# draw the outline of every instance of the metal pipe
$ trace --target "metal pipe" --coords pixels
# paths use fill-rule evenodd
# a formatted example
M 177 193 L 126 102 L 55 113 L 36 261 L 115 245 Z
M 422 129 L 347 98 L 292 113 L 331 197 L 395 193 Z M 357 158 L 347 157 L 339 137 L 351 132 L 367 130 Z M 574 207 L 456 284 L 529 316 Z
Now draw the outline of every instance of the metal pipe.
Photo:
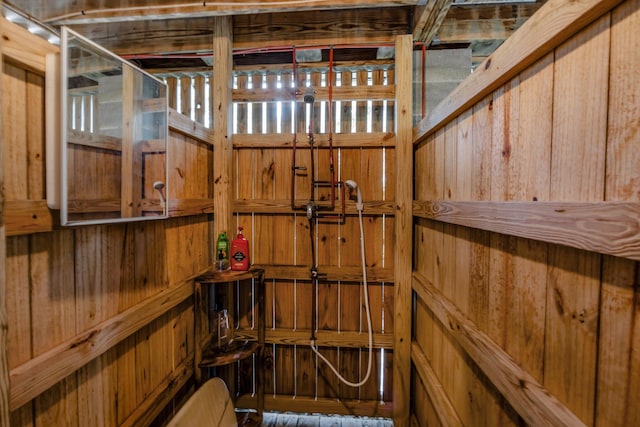
M 333 48 L 330 48 L 329 57 L 329 98 L 328 102 L 329 122 L 329 133 L 328 137 L 329 147 L 330 176 L 331 182 L 331 191 L 330 195 L 331 199 L 331 205 L 332 211 L 335 207 L 335 173 L 334 168 L 333 147 L 332 142 L 333 130 L 332 126 L 333 120 L 332 113 L 333 91 L 333 55 L 334 51 Z
M 290 186 L 291 194 L 291 206 L 292 210 L 296 210 L 295 197 L 296 192 L 295 181 L 297 167 L 296 164 L 296 147 L 297 143 L 296 112 L 295 104 L 292 112 L 293 120 L 293 136 L 292 145 L 291 188 Z M 294 46 L 292 53 L 293 60 L 292 64 L 293 68 L 292 73 L 294 81 L 294 85 L 297 81 L 296 52 L 296 51 Z M 295 85 L 293 90 L 294 94 L 293 98 L 296 99 L 295 90 L 296 92 Z

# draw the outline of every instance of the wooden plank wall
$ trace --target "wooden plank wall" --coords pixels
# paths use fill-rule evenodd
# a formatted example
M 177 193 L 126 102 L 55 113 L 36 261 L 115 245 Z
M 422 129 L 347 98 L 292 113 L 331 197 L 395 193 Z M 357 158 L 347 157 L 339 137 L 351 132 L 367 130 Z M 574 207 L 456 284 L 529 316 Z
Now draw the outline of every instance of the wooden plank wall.
M 640 386 L 640 340 L 638 336 L 640 239 L 637 230 L 640 193 L 640 143 L 638 139 L 640 82 L 637 71 L 640 64 L 640 0 L 621 2 L 592 1 L 575 8 L 562 1 L 549 1 L 514 37 L 517 41 L 502 47 L 443 104 L 415 132 L 414 269 L 414 338 L 412 356 L 414 366 L 412 420 L 417 425 L 575 425 L 626 426 L 640 423 L 640 413 L 634 391 Z M 535 58 L 520 58 L 521 52 L 535 53 Z
M 364 199 L 366 256 L 370 282 L 369 292 L 375 336 L 374 364 L 370 381 L 358 389 L 342 385 L 325 365 L 316 358 L 309 346 L 313 313 L 310 269 L 313 264 L 311 244 L 315 245 L 320 272 L 329 276 L 320 281 L 317 292 L 318 344 L 322 352 L 347 379 L 357 382 L 367 370 L 367 331 L 360 270 L 359 227 L 354 202 L 347 200 L 345 220 L 327 219 L 317 221 L 315 241 L 311 241 L 309 223 L 304 210 L 291 210 L 292 132 L 297 131 L 296 165 L 309 168 L 296 177 L 296 204 L 306 203 L 310 197 L 310 154 L 304 106 L 301 96 L 293 107 L 292 69 L 238 72 L 234 98 L 237 113 L 233 168 L 235 225 L 242 226 L 250 243 L 252 263 L 266 267 L 267 305 L 267 360 L 265 409 L 270 410 L 390 416 L 393 313 L 393 261 L 394 139 L 393 134 L 394 67 L 388 65 L 350 72 L 348 66 L 333 71 L 334 155 L 336 180 L 352 179 L 359 183 Z M 328 64 L 316 64 L 314 69 L 299 67 L 297 86 L 301 92 L 309 84 L 316 90 L 315 115 L 312 120 L 316 144 L 321 148 L 315 153 L 316 179 L 329 181 Z M 330 202 L 330 191 L 320 187 L 315 197 L 321 204 Z M 251 333 L 247 319 L 238 319 L 239 333 Z M 341 197 L 338 189 L 337 213 Z M 368 107 L 371 124 L 367 127 Z
M 7 323 L 6 290 L 6 269 L 0 270 L 0 426 L 5 427 L 10 427 L 9 392 L 9 374 L 7 360 L 7 331 L 8 327 Z M 6 258 L 5 215 L 4 198 L 3 191 L 0 191 L 0 265 L 4 265 Z M 3 174 L 4 144 L 4 138 L 0 138 L 0 189 L 4 186 Z M 3 117 L 0 113 L 0 129 L 2 129 Z M 2 99 L 3 89 L 0 84 L 0 100 Z M 0 52 L 0 70 L 3 70 L 1 54 Z M 3 21 L 0 21 L 0 35 L 2 32 Z
M 359 183 L 364 198 L 366 254 L 374 330 L 374 363 L 371 380 L 357 390 L 341 384 L 327 366 L 316 358 L 309 346 L 313 313 L 310 271 L 313 262 L 309 224 L 305 211 L 290 208 L 293 131 L 297 132 L 296 165 L 308 167 L 307 172 L 298 172 L 296 179 L 296 204 L 306 204 L 310 197 L 310 157 L 305 108 L 301 94 L 309 84 L 314 88 L 316 97 L 313 127 L 318 150 L 315 159 L 318 180 L 329 180 L 328 140 L 329 136 L 329 63 L 297 64 L 297 98 L 294 91 L 292 65 L 244 67 L 234 70 L 232 192 L 234 220 L 227 233 L 233 238 L 239 225 L 250 242 L 251 262 L 266 269 L 267 306 L 265 410 L 332 413 L 391 417 L 394 289 L 393 284 L 393 253 L 395 182 L 395 142 L 394 123 L 395 75 L 393 61 L 380 61 L 369 66 L 342 63 L 333 70 L 333 140 L 336 180 L 352 179 Z M 367 370 L 367 334 L 361 278 L 358 219 L 354 200 L 347 200 L 345 220 L 329 219 L 318 221 L 315 242 L 319 272 L 327 274 L 327 280 L 320 280 L 317 293 L 318 344 L 324 354 L 348 380 L 357 381 Z M 186 114 L 197 99 L 206 99 L 206 85 L 196 83 L 202 76 L 185 75 L 165 75 L 175 107 Z M 236 387 L 239 396 L 236 406 L 255 407 L 254 384 L 252 379 L 253 360 L 238 363 Z M 255 337 L 257 333 L 250 314 L 235 320 L 238 337 Z M 251 292 L 238 298 L 236 313 L 251 313 Z M 318 202 L 326 204 L 331 200 L 328 188 L 319 188 L 315 197 Z M 338 190 L 337 214 L 341 196 Z
M 57 49 L 9 22 L 2 21 L 3 53 L 2 89 L 4 206 L 14 212 L 13 222 L 6 224 L 7 238 L 2 240 L 2 252 L 7 251 L 2 271 L 6 271 L 7 351 L 11 385 L 10 391 L 11 425 L 93 425 L 149 425 L 157 417 L 166 418 L 174 397 L 180 398 L 189 388 L 193 369 L 193 278 L 210 264 L 209 238 L 212 222 L 209 214 L 211 205 L 212 148 L 205 129 L 172 112 L 168 147 L 170 183 L 167 187 L 172 205 L 171 219 L 122 224 L 83 226 L 65 229 L 54 225 L 56 215 L 45 205 L 44 148 L 45 78 L 44 55 Z M 31 225 L 38 216 L 49 217 L 49 224 L 37 223 L 36 231 Z

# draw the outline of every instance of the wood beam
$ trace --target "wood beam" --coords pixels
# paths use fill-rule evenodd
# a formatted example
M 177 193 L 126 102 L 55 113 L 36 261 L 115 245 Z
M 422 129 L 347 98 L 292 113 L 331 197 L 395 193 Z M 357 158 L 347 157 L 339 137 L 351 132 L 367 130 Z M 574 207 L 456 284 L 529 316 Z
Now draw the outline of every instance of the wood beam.
M 640 260 L 640 203 L 636 202 L 498 202 L 476 201 L 470 202 L 414 201 L 414 216 L 520 237 L 636 260 Z
M 335 148 L 377 148 L 384 147 L 393 148 L 395 145 L 395 134 L 392 132 L 373 132 L 371 133 L 336 133 L 332 135 L 332 146 Z M 254 149 L 258 148 L 273 149 L 291 149 L 293 142 L 293 134 L 261 134 L 259 139 L 251 134 L 235 134 L 233 144 L 234 148 L 239 149 Z M 329 145 L 329 135 L 326 133 L 319 133 L 314 135 L 315 139 L 315 147 L 322 149 L 328 149 Z M 297 141 L 303 141 L 308 137 L 308 133 L 301 132 L 297 134 Z M 298 147 L 297 150 L 303 150 L 308 147 Z
M 453 0 L 430 0 L 426 5 L 417 7 L 416 9 L 414 21 L 413 32 L 414 40 L 425 43 L 427 46 L 430 45 L 449 11 Z
M 7 236 L 12 236 L 28 234 L 39 232 L 47 232 L 53 230 L 53 225 L 54 221 L 52 213 L 49 209 L 45 200 L 23 200 L 19 201 L 4 201 L 4 224 L 6 227 L 5 231 Z M 116 209 L 119 210 L 119 204 Z
M 318 330 L 316 333 L 316 345 L 320 348 L 334 348 L 338 347 L 345 348 L 358 348 L 368 352 L 368 334 L 365 332 L 345 332 Z M 265 344 L 272 344 L 290 346 L 298 345 L 301 346 L 310 346 L 311 329 L 298 329 L 294 331 L 287 329 L 268 329 L 265 333 Z M 393 334 L 373 333 L 373 349 L 392 349 L 393 345 Z M 249 329 L 238 329 L 234 331 L 234 339 L 243 340 L 257 340 L 257 331 Z
M 453 404 L 449 399 L 437 375 L 434 371 L 428 359 L 418 344 L 414 341 L 411 348 L 411 357 L 417 373 L 425 387 L 426 391 L 438 417 L 440 424 L 444 427 L 463 427 L 463 424 L 458 415 Z
M 413 171 L 412 118 L 412 100 L 413 40 L 411 35 L 397 37 L 395 50 L 396 60 L 396 114 L 395 120 L 396 132 L 395 186 L 396 204 L 394 239 L 394 340 L 393 363 L 393 387 L 394 425 L 400 427 L 409 427 L 410 404 L 411 362 L 410 358 L 412 311 L 411 305 L 412 299 L 411 285 L 413 228 L 412 222 Z
M 548 53 L 571 36 L 619 4 L 622 0 L 588 0 L 577 2 L 568 2 L 564 0 L 550 0 L 497 50 L 480 65 L 476 69 L 471 77 L 467 78 L 414 129 L 414 142 L 419 143 L 446 124 L 451 118 L 457 116 Z
M 274 46 L 301 46 L 333 44 L 392 44 L 395 36 L 407 33 L 410 26 L 408 8 L 332 10 L 319 10 L 312 13 L 304 12 L 240 15 L 233 17 L 233 49 L 253 49 Z M 111 22 L 69 25 L 71 28 L 119 55 L 126 55 L 181 52 L 212 52 L 211 41 L 216 24 L 216 16 L 192 17 L 181 19 L 164 19 L 129 22 Z
M 214 231 L 213 240 L 220 233 L 224 232 L 231 233 L 232 217 L 232 178 L 231 174 L 232 156 L 232 89 L 233 85 L 232 58 L 232 48 L 233 38 L 231 17 L 215 17 L 213 45 L 214 56 L 213 73 L 213 97 L 212 101 L 214 141 L 213 160 L 214 180 Z
M 10 404 L 12 412 L 45 391 L 52 386 L 105 352 L 144 326 L 193 295 L 193 278 L 171 287 L 80 334 L 66 341 L 46 352 L 16 367 L 10 371 L 11 388 L 10 393 Z
M 336 9 L 317 11 L 311 13 L 303 12 L 256 15 L 243 15 L 234 17 L 234 48 L 239 49 L 274 46 L 299 46 L 363 44 L 373 45 L 378 44 L 387 44 L 392 45 L 396 36 L 407 34 L 410 26 L 409 18 L 410 14 L 408 9 L 402 8 L 390 8 L 384 9 L 374 8 L 372 9 L 337 10 Z
M 250 200 L 233 200 L 233 211 L 237 213 L 283 214 L 291 214 L 291 201 L 288 199 L 273 200 L 267 199 L 254 199 Z M 362 203 L 366 210 L 366 215 L 389 215 L 393 216 L 395 213 L 393 202 L 387 201 L 369 201 Z M 356 215 L 355 202 L 347 201 L 344 212 L 348 215 Z M 332 214 L 336 214 L 341 211 L 337 206 Z M 299 204 L 305 202 L 303 199 L 294 201 Z
M 524 369 L 518 365 L 512 357 L 480 330 L 450 301 L 422 275 L 414 273 L 413 288 L 418 296 L 434 315 L 444 329 L 461 348 L 477 365 L 528 425 L 569 426 L 584 426 L 583 422 L 538 382 Z
M 173 370 L 150 394 L 146 395 L 144 399 L 135 409 L 118 427 L 150 426 L 152 423 L 171 402 L 171 401 L 177 394 L 187 383 L 192 376 L 194 371 L 194 357 L 192 353 L 186 357 L 184 361 Z
M 55 25 L 92 24 L 110 22 L 182 19 L 236 15 L 254 15 L 268 13 L 294 12 L 301 11 L 307 12 L 323 10 L 363 9 L 371 8 L 377 10 L 402 6 L 415 6 L 419 0 L 295 0 L 273 2 L 248 2 L 244 0 L 234 0 L 222 2 L 208 2 L 204 1 L 197 4 L 190 0 L 174 1 L 169 4 L 150 5 L 143 0 L 131 0 L 127 2 L 127 7 L 120 7 L 86 8 L 86 2 L 48 2 L 46 6 L 27 0 L 16 0 L 11 3 L 31 13 L 43 22 Z
M 0 427 L 10 427 L 9 388 L 9 377 L 7 347 L 7 340 L 8 320 L 6 304 L 6 243 L 4 213 L 5 208 L 4 191 L 0 191 L 0 265 L 3 267 L 0 271 Z M 4 171 L 4 146 L 6 138 L 4 138 L 2 122 L 4 114 L 0 113 L 0 189 L 4 188 L 3 169 Z M 0 75 L 4 76 L 4 52 L 0 49 Z M 4 19 L 0 18 L 0 34 L 4 36 L 4 25 L 8 22 Z M 3 85 L 0 82 L 0 100 L 2 100 Z
M 308 266 L 283 265 L 263 265 L 257 264 L 253 267 L 265 269 L 265 279 L 300 280 L 310 280 L 310 272 Z M 326 274 L 325 281 L 338 281 L 359 283 L 362 279 L 361 267 L 351 266 L 332 266 L 318 265 L 320 273 Z M 372 284 L 386 282 L 387 284 L 393 281 L 393 269 L 376 267 L 368 267 L 367 272 L 368 282 Z
M 512 34 L 542 6 L 542 2 L 518 4 L 461 6 L 457 4 L 452 5 L 446 17 L 438 29 L 437 34 L 438 42 L 442 44 L 487 40 L 506 39 Z

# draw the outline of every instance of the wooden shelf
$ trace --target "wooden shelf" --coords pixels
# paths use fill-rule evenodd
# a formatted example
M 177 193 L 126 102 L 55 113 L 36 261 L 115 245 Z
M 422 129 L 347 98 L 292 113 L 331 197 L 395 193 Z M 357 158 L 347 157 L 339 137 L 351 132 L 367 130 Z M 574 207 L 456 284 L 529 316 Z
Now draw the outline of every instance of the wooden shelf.
M 253 267 L 246 271 L 218 271 L 212 266 L 206 272 L 195 278 L 195 361 L 194 372 L 197 385 L 202 384 L 210 373 L 207 368 L 216 368 L 216 374 L 225 380 L 232 396 L 236 395 L 235 373 L 237 368 L 235 363 L 256 354 L 256 362 L 254 366 L 256 399 L 255 406 L 240 408 L 241 412 L 249 408 L 248 419 L 239 423 L 239 425 L 259 425 L 264 408 L 264 373 L 262 356 L 265 334 L 265 307 L 264 268 Z M 227 309 L 232 326 L 237 314 L 235 301 L 242 288 L 245 292 L 248 285 L 252 286 L 248 292 L 255 292 L 255 302 L 251 308 L 255 321 L 255 331 L 257 335 L 253 337 L 235 337 L 236 328 L 230 327 L 227 332 L 228 345 L 218 346 L 215 334 L 211 332 L 210 316 L 213 298 L 218 294 L 225 297 L 220 309 Z
M 218 271 L 212 268 L 207 271 L 195 279 L 195 281 L 204 284 L 210 284 L 225 283 L 235 281 L 261 277 L 265 270 L 261 268 L 252 268 L 246 271 L 234 271 L 232 270 Z
M 245 359 L 255 353 L 258 353 L 262 346 L 260 343 L 253 341 L 235 341 L 228 345 L 219 348 L 209 347 L 203 350 L 202 357 L 199 364 L 199 367 L 203 368 L 227 365 L 236 361 Z

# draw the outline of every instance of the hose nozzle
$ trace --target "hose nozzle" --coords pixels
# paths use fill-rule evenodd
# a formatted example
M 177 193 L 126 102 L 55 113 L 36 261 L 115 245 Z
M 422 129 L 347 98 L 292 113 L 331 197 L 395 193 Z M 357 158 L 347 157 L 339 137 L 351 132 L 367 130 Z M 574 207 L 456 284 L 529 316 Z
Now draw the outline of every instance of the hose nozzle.
M 355 181 L 351 180 L 347 180 L 346 182 L 345 180 L 345 184 L 350 190 L 351 191 L 356 191 L 357 202 L 356 205 L 357 210 L 362 211 L 363 209 L 363 204 L 362 197 L 360 189 L 358 185 Z
M 164 182 L 160 181 L 155 181 L 152 186 L 158 193 L 161 205 L 164 209 L 166 203 L 164 195 L 163 190 L 165 186 Z

